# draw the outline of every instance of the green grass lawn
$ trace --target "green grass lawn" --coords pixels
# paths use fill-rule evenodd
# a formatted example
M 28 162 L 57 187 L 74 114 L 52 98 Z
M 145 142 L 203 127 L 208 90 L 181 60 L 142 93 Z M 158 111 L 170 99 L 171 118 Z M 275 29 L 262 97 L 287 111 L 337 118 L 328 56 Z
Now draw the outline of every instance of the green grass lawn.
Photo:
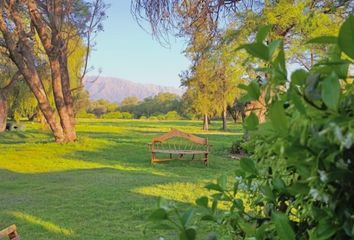
M 143 234 L 147 218 L 156 205 L 158 195 L 185 205 L 194 204 L 195 199 L 206 192 L 203 188 L 205 183 L 225 173 L 232 172 L 236 169 L 238 162 L 229 158 L 228 153 L 230 146 L 241 134 L 241 127 L 230 124 L 231 130 L 224 132 L 220 131 L 221 123 L 215 122 L 211 125 L 211 130 L 207 132 L 201 131 L 201 122 L 187 121 L 161 121 L 163 122 L 133 120 L 129 121 L 101 120 L 81 120 L 77 127 L 79 138 L 77 143 L 60 145 L 53 143 L 51 135 L 37 124 L 27 123 L 25 131 L 7 132 L 0 135 L 0 229 L 14 223 L 18 226 L 19 232 L 23 240 L 57 239 L 158 239 L 158 232 L 148 228 Z M 172 127 L 208 138 L 213 147 L 209 167 L 205 167 L 201 162 L 179 161 L 151 166 L 146 143 L 150 142 L 152 137 L 168 131 Z

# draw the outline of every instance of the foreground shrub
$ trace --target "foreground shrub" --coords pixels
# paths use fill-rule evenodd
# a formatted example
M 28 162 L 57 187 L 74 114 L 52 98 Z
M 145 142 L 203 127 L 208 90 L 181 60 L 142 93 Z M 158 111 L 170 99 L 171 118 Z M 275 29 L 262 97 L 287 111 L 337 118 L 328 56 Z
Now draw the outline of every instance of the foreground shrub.
M 270 28 L 262 28 L 253 43 L 243 45 L 242 48 L 254 57 L 263 60 L 268 67 L 261 69 L 267 76 L 267 83 L 262 87 L 255 81 L 239 87 L 247 92 L 243 99 L 250 101 L 264 101 L 267 109 L 267 122 L 260 125 L 257 116 L 252 112 L 245 120 L 244 127 L 248 132 L 249 141 L 247 148 L 252 156 L 240 159 L 240 167 L 232 184 L 227 184 L 227 177 L 220 177 L 216 183 L 211 183 L 205 186 L 215 193 L 210 197 L 202 197 L 195 202 L 203 208 L 200 220 L 206 220 L 222 227 L 222 239 L 354 239 L 354 95 L 353 76 L 348 74 L 348 69 L 354 58 L 354 16 L 350 16 L 341 27 L 338 38 L 325 36 L 311 40 L 309 44 L 321 44 L 331 50 L 327 57 L 315 65 L 308 71 L 300 69 L 293 72 L 289 82 L 282 40 L 276 40 L 265 45 L 265 39 Z M 182 215 L 165 207 L 161 207 L 153 213 L 151 218 L 155 221 L 171 222 L 173 212 L 182 219 L 192 219 L 193 212 Z M 185 225 L 167 224 L 180 232 L 180 239 L 196 239 L 196 231 L 189 221 L 182 221 Z M 227 211 L 220 211 L 217 206 L 221 204 L 228 206 Z M 240 198 L 240 193 L 248 197 Z

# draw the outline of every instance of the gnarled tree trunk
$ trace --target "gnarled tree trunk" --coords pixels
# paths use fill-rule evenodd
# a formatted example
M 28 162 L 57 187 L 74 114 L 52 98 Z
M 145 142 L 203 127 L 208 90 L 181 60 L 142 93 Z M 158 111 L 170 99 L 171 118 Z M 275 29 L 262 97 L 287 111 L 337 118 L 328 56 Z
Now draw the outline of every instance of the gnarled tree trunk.
M 60 118 L 60 122 L 65 138 L 65 140 L 70 142 L 76 140 L 76 133 L 72 118 L 74 118 L 74 116 L 70 114 L 69 113 L 68 107 L 65 101 L 64 92 L 63 94 L 62 77 L 61 70 L 59 61 L 57 58 L 53 58 L 49 60 L 52 74 L 52 82 L 54 97 L 56 108 L 58 111 Z
M 51 19 L 47 23 L 40 14 L 38 14 L 38 7 L 35 1 L 31 0 L 28 3 L 31 19 L 38 34 L 44 48 L 49 58 L 53 90 L 55 103 L 60 119 L 60 123 L 64 135 L 65 141 L 70 142 L 74 141 L 77 139 L 75 127 L 75 118 L 73 108 L 73 101 L 70 88 L 70 81 L 67 63 L 67 55 L 66 43 L 63 39 L 63 34 L 60 29 L 61 28 L 63 12 L 63 6 L 54 2 L 50 2 L 48 3 L 54 13 Z M 47 24 L 51 27 L 49 32 Z

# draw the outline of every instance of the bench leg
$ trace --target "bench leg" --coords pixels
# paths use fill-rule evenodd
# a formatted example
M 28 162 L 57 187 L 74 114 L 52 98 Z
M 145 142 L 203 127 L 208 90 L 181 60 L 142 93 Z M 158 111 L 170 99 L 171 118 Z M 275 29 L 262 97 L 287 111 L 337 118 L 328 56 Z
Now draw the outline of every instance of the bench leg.
M 170 154 L 170 159 L 172 159 L 172 154 Z
M 152 152 L 151 164 L 153 164 L 155 160 L 155 154 L 156 153 Z
M 205 153 L 205 157 L 204 162 L 205 166 L 208 166 L 208 153 Z

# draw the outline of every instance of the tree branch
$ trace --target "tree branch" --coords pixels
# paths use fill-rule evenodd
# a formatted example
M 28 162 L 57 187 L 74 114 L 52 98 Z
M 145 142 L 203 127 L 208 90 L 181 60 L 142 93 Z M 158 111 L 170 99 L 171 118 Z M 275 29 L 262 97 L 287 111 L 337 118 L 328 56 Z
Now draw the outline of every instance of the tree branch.
M 17 71 L 12 77 L 10 81 L 6 86 L 1 89 L 0 89 L 3 93 L 7 94 L 13 87 L 15 84 L 19 79 L 21 75 L 20 71 Z

